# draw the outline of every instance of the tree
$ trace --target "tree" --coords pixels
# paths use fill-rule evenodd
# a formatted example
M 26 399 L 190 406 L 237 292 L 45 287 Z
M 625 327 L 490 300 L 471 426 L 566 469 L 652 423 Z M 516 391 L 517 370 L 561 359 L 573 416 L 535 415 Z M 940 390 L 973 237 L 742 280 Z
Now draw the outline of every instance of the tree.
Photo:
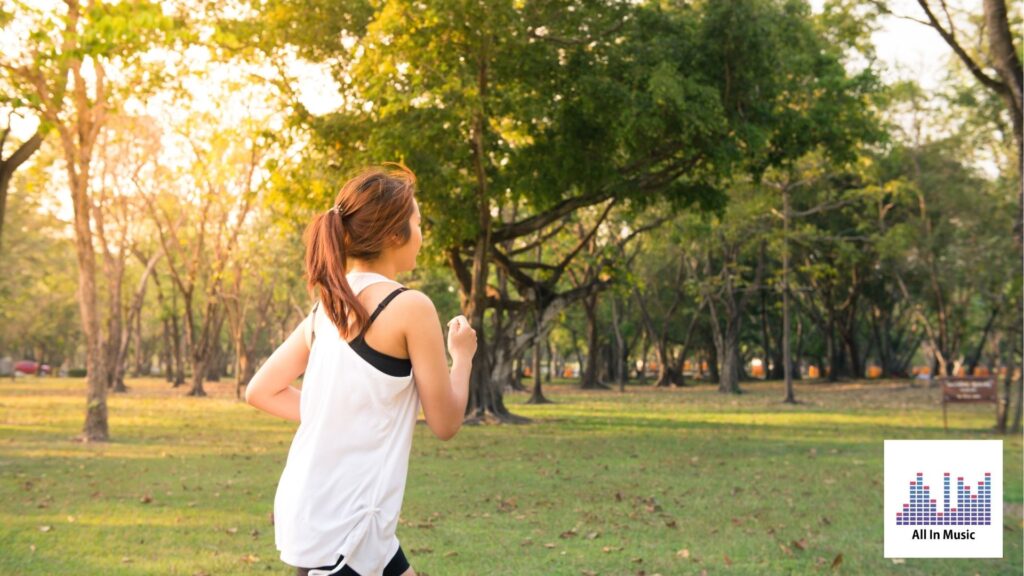
M 678 206 L 715 199 L 714 182 L 729 164 L 723 143 L 729 139 L 714 92 L 702 84 L 692 64 L 698 51 L 691 29 L 692 14 L 670 14 L 625 3 L 586 2 L 569 12 L 559 3 L 480 3 L 461 1 L 431 2 L 391 2 L 376 11 L 354 8 L 335 27 L 345 30 L 342 39 L 297 37 L 301 55 L 334 62 L 334 75 L 345 87 L 347 104 L 335 114 L 306 119 L 317 130 L 322 148 L 345 169 L 387 158 L 401 158 L 417 171 L 421 184 L 420 202 L 435 249 L 445 255 L 459 284 L 463 311 L 477 332 L 479 345 L 473 371 L 468 416 L 510 419 L 495 372 L 500 368 L 484 316 L 497 305 L 489 286 L 496 245 L 520 238 L 526 244 L 546 227 L 580 209 L 617 198 L 675 197 Z M 498 215 L 511 204 L 520 206 L 515 222 L 501 222 Z M 292 15 L 272 24 L 288 29 Z M 326 7 L 324 17 L 340 16 Z
M 229 265 L 239 252 L 239 240 L 247 236 L 262 193 L 270 182 L 264 170 L 268 156 L 275 147 L 275 138 L 254 127 L 258 124 L 254 118 L 241 127 L 231 128 L 217 126 L 216 120 L 209 115 L 196 114 L 197 124 L 191 125 L 183 136 L 188 139 L 192 154 L 192 171 L 188 178 L 178 180 L 179 189 L 165 187 L 173 181 L 166 167 L 155 164 L 147 179 L 154 190 L 137 178 L 136 183 L 145 200 L 155 226 L 171 277 L 183 300 L 184 341 L 192 364 L 192 385 L 188 395 L 206 396 L 203 383 L 207 376 L 225 317 L 222 297 Z M 207 133 L 198 129 L 200 124 L 215 127 Z
M 97 138 L 107 121 L 108 113 L 120 105 L 129 94 L 143 92 L 151 84 L 140 80 L 151 66 L 140 57 L 153 46 L 167 41 L 174 29 L 174 20 L 164 15 L 160 4 L 141 1 L 113 3 L 90 2 L 84 6 L 76 0 L 65 0 L 61 10 L 51 13 L 22 4 L 17 5 L 19 12 L 4 19 L 5 28 L 29 30 L 21 53 L 3 54 L 0 64 L 20 93 L 25 94 L 25 103 L 39 118 L 44 129 L 54 129 L 62 150 L 75 217 L 74 225 L 79 273 L 80 311 L 87 348 L 88 385 L 86 415 L 81 440 L 102 441 L 108 438 L 106 391 L 110 369 L 103 350 L 104 335 L 97 303 L 96 262 L 93 241 L 92 165 Z

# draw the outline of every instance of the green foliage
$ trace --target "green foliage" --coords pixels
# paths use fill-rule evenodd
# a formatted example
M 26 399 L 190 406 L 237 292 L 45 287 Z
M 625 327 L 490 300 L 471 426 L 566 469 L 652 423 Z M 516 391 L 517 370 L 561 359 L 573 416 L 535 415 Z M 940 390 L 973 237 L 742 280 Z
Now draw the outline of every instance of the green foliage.
M 456 244 L 476 234 L 478 202 L 525 203 L 533 211 L 543 211 L 567 196 L 614 194 L 646 203 L 654 192 L 678 199 L 680 205 L 695 201 L 711 205 L 719 198 L 714 186 L 728 160 L 716 151 L 727 135 L 713 90 L 697 82 L 688 58 L 676 58 L 690 45 L 687 19 L 624 3 L 584 2 L 567 12 L 559 3 L 491 2 L 481 11 L 475 1 L 424 2 L 390 2 L 375 9 L 364 28 L 336 25 L 352 35 L 351 46 L 338 48 L 333 37 L 300 48 L 306 53 L 330 52 L 336 76 L 350 100 L 345 109 L 312 121 L 328 166 L 342 174 L 363 164 L 388 159 L 403 159 L 421 178 L 421 207 L 438 247 Z M 473 151 L 478 134 L 483 146 L 481 158 Z M 288 22 L 272 19 L 271 24 L 288 28 Z

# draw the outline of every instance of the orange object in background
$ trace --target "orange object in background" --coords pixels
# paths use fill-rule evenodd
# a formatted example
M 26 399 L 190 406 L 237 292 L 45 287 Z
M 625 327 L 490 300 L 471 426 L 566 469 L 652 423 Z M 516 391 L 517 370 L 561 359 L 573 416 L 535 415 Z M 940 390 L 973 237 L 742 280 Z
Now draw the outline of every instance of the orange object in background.
M 990 370 L 984 366 L 976 366 L 974 374 L 975 376 L 984 377 L 990 376 L 991 374 Z
M 750 374 L 754 377 L 764 377 L 764 369 L 762 365 L 758 364 L 759 365 L 752 365 Z
M 812 365 L 808 369 L 808 377 L 811 378 L 819 378 L 820 376 L 820 372 L 817 366 Z
M 523 371 L 525 377 L 531 377 L 532 375 L 532 369 L 529 367 L 525 367 Z
M 869 366 L 867 369 L 867 378 L 872 379 L 879 378 L 882 373 L 882 369 L 878 366 Z

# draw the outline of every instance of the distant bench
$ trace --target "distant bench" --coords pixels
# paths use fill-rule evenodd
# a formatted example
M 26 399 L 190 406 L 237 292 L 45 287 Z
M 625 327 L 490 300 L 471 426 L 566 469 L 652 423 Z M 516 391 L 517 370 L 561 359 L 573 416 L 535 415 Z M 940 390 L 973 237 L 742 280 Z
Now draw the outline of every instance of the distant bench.
M 990 402 L 995 404 L 996 421 L 998 426 L 999 413 L 998 394 L 995 379 L 987 376 L 960 376 L 958 377 L 946 377 L 938 379 L 942 386 L 942 401 L 944 428 L 948 433 L 947 412 L 947 403 L 967 403 Z

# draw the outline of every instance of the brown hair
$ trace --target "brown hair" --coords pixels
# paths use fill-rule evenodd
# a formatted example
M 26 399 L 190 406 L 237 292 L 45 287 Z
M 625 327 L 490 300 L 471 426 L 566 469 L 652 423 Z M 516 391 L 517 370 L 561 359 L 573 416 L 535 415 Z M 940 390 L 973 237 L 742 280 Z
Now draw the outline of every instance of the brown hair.
M 396 168 L 391 170 L 381 166 L 368 167 L 345 183 L 336 197 L 333 206 L 325 212 L 315 215 L 305 232 L 307 288 L 311 295 L 318 290 L 321 307 L 338 328 L 344 338 L 352 328 L 365 326 L 369 315 L 357 299 L 346 278 L 348 257 L 374 261 L 387 246 L 395 245 L 391 237 L 398 235 L 397 245 L 404 245 L 412 234 L 408 221 L 414 212 L 413 198 L 416 181 L 414 173 L 402 164 L 385 163 Z

